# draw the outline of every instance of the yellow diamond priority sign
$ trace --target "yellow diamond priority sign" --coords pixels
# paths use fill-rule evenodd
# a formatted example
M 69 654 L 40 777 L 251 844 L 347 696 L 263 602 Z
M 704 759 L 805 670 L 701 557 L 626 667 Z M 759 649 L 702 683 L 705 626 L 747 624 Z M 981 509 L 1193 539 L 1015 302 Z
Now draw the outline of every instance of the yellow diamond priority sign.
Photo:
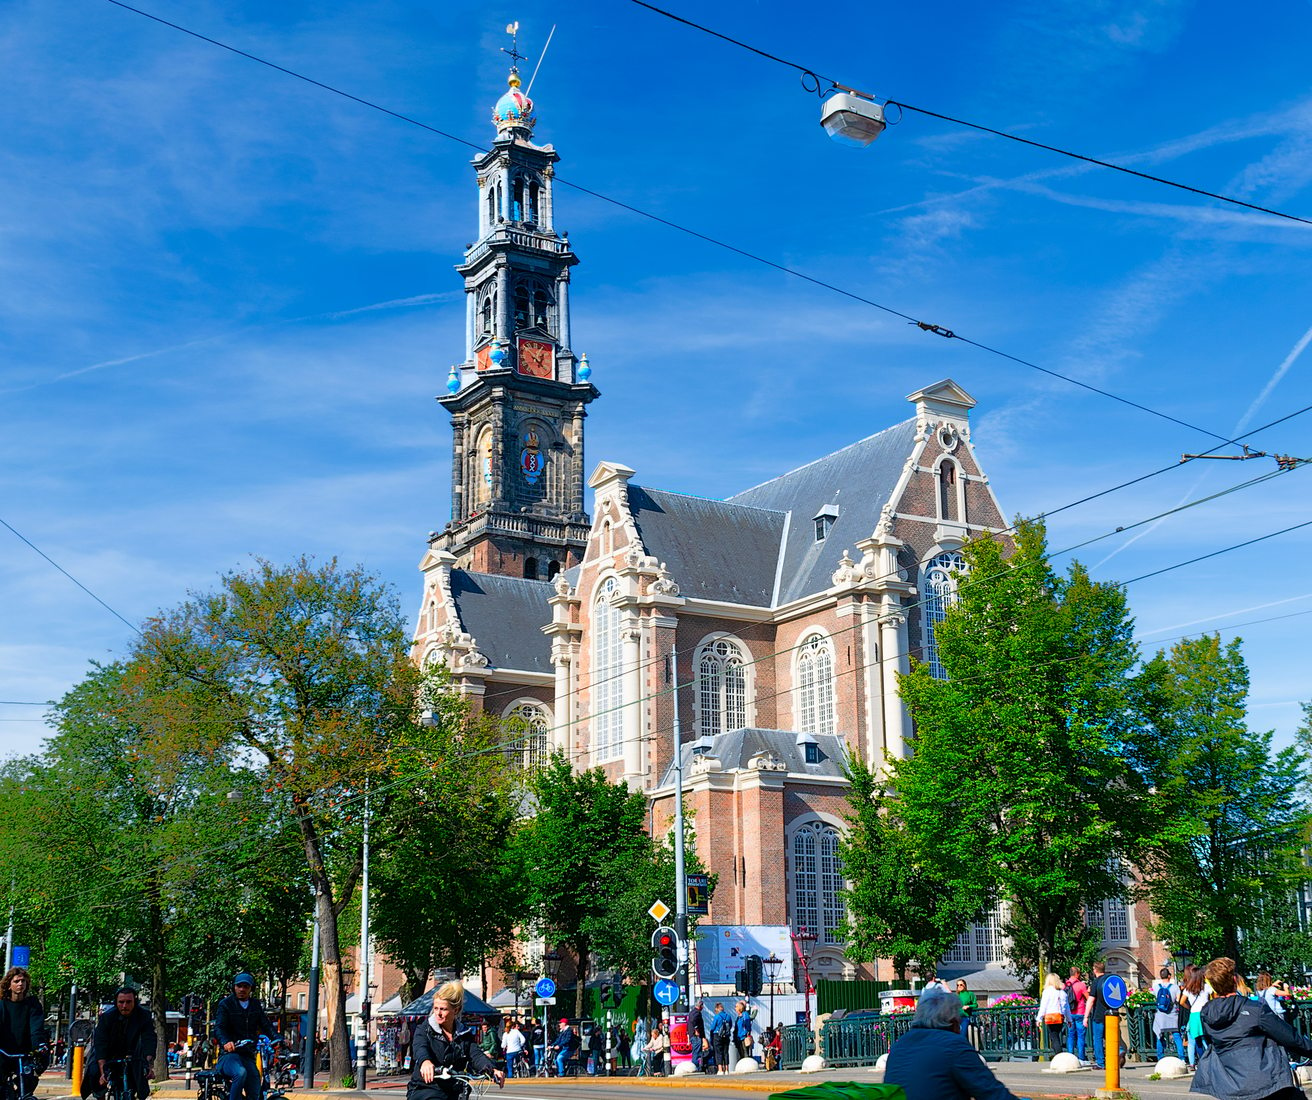
M 659 924 L 664 921 L 671 912 L 669 908 L 663 901 L 657 900 L 648 910 L 649 915 Z

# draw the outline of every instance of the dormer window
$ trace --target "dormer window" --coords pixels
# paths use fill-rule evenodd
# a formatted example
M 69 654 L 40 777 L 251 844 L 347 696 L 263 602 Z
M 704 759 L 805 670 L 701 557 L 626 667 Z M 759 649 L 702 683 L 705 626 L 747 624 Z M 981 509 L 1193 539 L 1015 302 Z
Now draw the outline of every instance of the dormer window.
M 820 750 L 818 745 L 814 742 L 808 742 L 803 745 L 804 753 L 804 762 L 807 764 L 816 764 L 820 763 Z
M 817 543 L 824 541 L 830 532 L 839 515 L 838 505 L 827 505 L 822 507 L 814 518 L 815 539 Z

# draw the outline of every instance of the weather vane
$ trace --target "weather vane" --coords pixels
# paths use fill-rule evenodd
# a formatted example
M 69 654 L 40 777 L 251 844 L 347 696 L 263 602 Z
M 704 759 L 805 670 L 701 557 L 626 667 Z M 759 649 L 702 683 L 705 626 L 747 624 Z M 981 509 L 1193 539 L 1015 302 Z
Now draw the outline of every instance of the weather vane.
M 519 22 L 515 21 L 506 26 L 506 33 L 512 36 L 512 44 L 510 48 L 501 47 L 501 51 L 506 53 L 512 58 L 512 69 L 518 72 L 518 60 L 527 60 L 526 56 L 519 53 L 517 47 L 517 33 L 519 29 Z

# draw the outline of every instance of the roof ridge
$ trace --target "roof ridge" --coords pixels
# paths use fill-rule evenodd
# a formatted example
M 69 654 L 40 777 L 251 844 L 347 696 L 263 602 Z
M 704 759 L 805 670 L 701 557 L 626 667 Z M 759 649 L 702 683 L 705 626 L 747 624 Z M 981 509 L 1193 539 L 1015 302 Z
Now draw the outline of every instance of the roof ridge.
M 451 573 L 463 573 L 469 576 L 490 578 L 511 581 L 518 583 L 543 585 L 550 586 L 553 582 L 544 580 L 514 576 L 501 573 L 491 573 L 467 569 L 452 568 Z
M 741 503 L 728 498 L 714 498 L 638 484 L 631 483 L 630 487 L 643 490 L 648 493 L 661 493 L 666 495 L 718 504 L 728 504 L 734 507 L 779 515 L 787 515 L 785 510 L 776 509 Z
M 726 499 L 726 503 L 738 503 L 736 498 L 777 481 L 790 476 L 819 463 L 835 457 L 887 433 L 916 421 L 916 417 L 912 416 L 833 451 L 738 492 Z

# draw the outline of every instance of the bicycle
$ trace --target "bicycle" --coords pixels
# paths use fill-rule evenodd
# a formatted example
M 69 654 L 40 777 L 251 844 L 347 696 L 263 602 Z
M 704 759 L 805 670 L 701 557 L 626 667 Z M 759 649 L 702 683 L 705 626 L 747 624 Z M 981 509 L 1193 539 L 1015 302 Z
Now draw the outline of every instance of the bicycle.
M 0 1049 L 0 1063 L 3 1079 L 0 1083 L 0 1096 L 7 1100 L 29 1100 L 33 1094 L 28 1092 L 27 1085 L 29 1078 L 34 1078 L 45 1068 L 42 1064 L 42 1056 L 47 1053 L 45 1048 L 40 1047 L 30 1053 L 14 1054 Z
M 454 1071 L 443 1065 L 434 1076 L 434 1081 L 443 1080 L 453 1080 L 459 1082 L 461 1087 L 458 1100 L 481 1100 L 491 1082 L 491 1078 L 480 1075 L 474 1075 Z
M 106 1100 L 136 1100 L 130 1070 L 131 1060 L 125 1058 L 107 1059 L 104 1072 L 106 1080 Z
M 234 1044 L 234 1053 L 249 1051 L 253 1048 L 261 1060 L 261 1090 L 262 1100 L 286 1100 L 286 1095 L 278 1079 L 270 1080 L 275 1063 L 276 1042 L 265 1036 L 260 1036 L 258 1040 L 242 1040 Z M 199 1071 L 194 1075 L 198 1086 L 197 1100 L 227 1100 L 231 1085 L 231 1079 L 216 1067 Z M 293 1084 L 296 1074 L 294 1068 L 290 1074 L 290 1080 Z

